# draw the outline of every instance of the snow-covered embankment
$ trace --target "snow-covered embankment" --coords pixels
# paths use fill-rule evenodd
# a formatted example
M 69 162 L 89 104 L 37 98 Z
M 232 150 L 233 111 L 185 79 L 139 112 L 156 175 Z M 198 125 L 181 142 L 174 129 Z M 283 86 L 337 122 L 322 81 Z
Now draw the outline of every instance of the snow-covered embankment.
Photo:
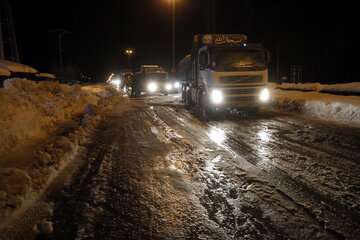
M 276 108 L 283 111 L 300 113 L 306 116 L 317 118 L 323 120 L 336 121 L 334 122 L 356 125 L 360 125 L 360 96 L 348 96 L 350 95 L 360 93 L 360 83 L 328 85 L 324 85 L 316 83 L 310 83 L 308 84 L 289 84 L 273 85 L 274 89 L 275 103 Z
M 53 180 L 77 154 L 82 145 L 86 144 L 95 128 L 101 119 L 101 115 L 112 107 L 112 104 L 122 99 L 112 89 L 102 85 L 91 87 L 71 86 L 49 82 L 43 82 L 37 83 L 20 79 L 14 79 L 4 83 L 6 88 L 0 90 L 0 219 L 4 219 L 0 223 L 0 230 L 6 223 L 5 219 L 10 219 L 22 211 L 24 206 L 29 206 L 41 196 Z

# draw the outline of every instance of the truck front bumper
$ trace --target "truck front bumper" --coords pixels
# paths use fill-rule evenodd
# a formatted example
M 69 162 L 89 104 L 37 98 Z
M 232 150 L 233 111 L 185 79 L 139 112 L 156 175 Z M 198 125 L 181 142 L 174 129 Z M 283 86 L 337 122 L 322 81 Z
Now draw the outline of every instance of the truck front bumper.
M 209 106 L 213 108 L 239 108 L 254 107 L 258 107 L 266 105 L 270 102 L 270 93 L 269 88 L 263 87 L 261 88 L 236 88 L 232 89 L 228 88 L 223 89 L 219 88 L 211 90 L 209 94 Z

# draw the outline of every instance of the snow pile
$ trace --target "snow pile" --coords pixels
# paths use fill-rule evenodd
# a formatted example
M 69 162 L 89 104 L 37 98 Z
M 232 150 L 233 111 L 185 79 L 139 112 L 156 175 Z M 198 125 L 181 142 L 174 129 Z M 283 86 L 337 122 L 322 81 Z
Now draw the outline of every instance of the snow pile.
M 31 187 L 32 182 L 28 174 L 22 170 L 6 168 L 4 169 L 0 169 L 0 202 L 4 206 L 0 206 L 0 208 L 4 207 L 5 205 L 14 208 L 19 207 L 23 201 L 25 196 L 27 196 Z
M 46 82 L 37 83 L 25 80 L 16 79 L 6 80 L 4 84 L 5 88 L 0 90 L 0 148 L 0 156 L 25 143 L 29 140 L 40 139 L 45 137 L 52 132 L 55 131 L 57 126 L 71 120 L 84 112 L 86 106 L 90 104 L 96 106 L 100 98 L 97 94 L 92 94 L 82 90 L 80 86 L 69 86 L 56 83 Z
M 293 90 L 310 91 L 319 91 L 320 89 L 321 84 L 317 83 L 283 83 L 279 85 L 275 85 L 276 88 L 284 90 Z
M 0 77 L 9 77 L 11 74 L 11 72 L 6 68 L 0 66 Z
M 334 121 L 342 123 L 355 124 L 360 124 L 360 97 L 356 96 L 342 96 L 323 93 L 315 92 L 286 91 L 281 90 L 274 90 L 276 108 L 284 111 L 301 113 L 307 116 L 321 119 Z
M 41 77 L 51 79 L 56 79 L 56 76 L 54 74 L 48 73 L 40 73 L 36 74 L 37 77 Z
M 6 60 L 0 59 L 0 67 L 3 68 L 7 69 L 11 72 L 22 73 L 31 73 L 36 74 L 38 71 L 35 69 L 29 66 L 15 62 L 10 61 Z
M 356 94 L 360 94 L 360 82 L 352 82 L 354 83 L 337 84 L 325 85 L 321 85 L 321 92 L 336 93 L 341 94 L 345 93 L 352 94 L 352 93 Z
M 354 83 L 336 84 L 331 84 L 309 83 L 283 83 L 279 85 L 275 85 L 275 88 L 285 90 L 293 90 L 308 91 L 323 92 L 339 94 L 360 94 L 360 82 L 352 82 Z
M 4 89 L 0 89 L 0 170 L 0 219 L 9 219 L 22 209 L 30 206 L 38 200 L 57 176 L 73 161 L 83 145 L 87 144 L 101 119 L 101 115 L 109 111 L 116 105 L 120 104 L 123 98 L 107 87 L 103 85 L 85 87 L 64 85 L 52 82 L 43 82 L 37 83 L 26 80 L 17 79 L 6 81 Z M 21 155 L 23 159 L 5 157 L 15 153 L 25 151 L 27 141 L 34 144 L 28 154 Z M 2 221 L 0 225 L 0 229 L 6 226 L 7 221 Z M 12 163 L 9 159 L 17 162 Z

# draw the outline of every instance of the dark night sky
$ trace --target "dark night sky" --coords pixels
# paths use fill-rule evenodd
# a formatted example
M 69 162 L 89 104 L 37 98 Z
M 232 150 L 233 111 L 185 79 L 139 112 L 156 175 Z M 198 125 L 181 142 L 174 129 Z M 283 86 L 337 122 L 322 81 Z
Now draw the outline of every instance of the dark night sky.
M 132 47 L 136 49 L 136 55 L 133 61 L 137 65 L 143 63 L 157 63 L 169 67 L 171 58 L 171 24 L 170 5 L 167 0 L 113 0 L 95 1 L 76 0 L 70 1 L 33 1 L 11 0 L 13 8 L 14 18 L 20 53 L 22 62 L 34 66 L 43 71 L 49 71 L 51 66 L 56 62 L 56 39 L 54 33 L 49 33 L 50 29 L 63 28 L 67 29 L 73 33 L 66 36 L 64 42 L 64 55 L 66 64 L 75 64 L 84 72 L 100 78 L 110 71 L 117 71 L 127 65 L 123 53 L 125 47 Z M 304 64 L 304 71 L 308 73 L 307 80 L 312 81 L 352 81 L 352 73 L 345 71 L 345 24 L 336 2 L 327 1 L 325 5 L 320 7 L 313 4 L 317 1 L 284 1 L 217 0 L 216 18 L 217 32 L 226 33 L 247 33 L 251 42 L 262 42 L 271 50 L 273 57 L 276 52 L 276 46 L 280 46 L 282 73 L 287 74 L 290 64 Z M 209 0 L 177 0 L 177 57 L 179 61 L 190 49 L 193 34 L 207 32 L 209 27 L 208 20 L 208 10 Z

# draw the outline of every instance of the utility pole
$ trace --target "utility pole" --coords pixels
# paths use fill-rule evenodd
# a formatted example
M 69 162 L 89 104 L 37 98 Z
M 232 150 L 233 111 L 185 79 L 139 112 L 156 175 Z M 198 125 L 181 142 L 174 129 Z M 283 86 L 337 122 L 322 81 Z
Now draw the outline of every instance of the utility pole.
M 57 34 L 58 40 L 58 58 L 59 70 L 62 70 L 63 68 L 63 48 L 62 46 L 63 36 L 67 34 L 70 34 L 71 32 L 67 30 L 63 29 L 53 29 L 55 30 L 50 30 L 50 32 Z

